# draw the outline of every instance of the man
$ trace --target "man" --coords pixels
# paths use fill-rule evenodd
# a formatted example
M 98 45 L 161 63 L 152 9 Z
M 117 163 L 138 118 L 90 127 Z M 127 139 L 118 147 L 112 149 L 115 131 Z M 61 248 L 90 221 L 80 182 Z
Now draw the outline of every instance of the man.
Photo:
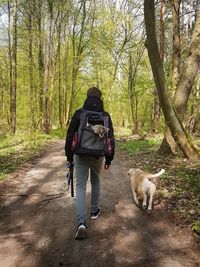
M 84 103 L 83 108 L 76 110 L 71 120 L 67 133 L 65 148 L 65 154 L 69 165 L 73 165 L 73 161 L 75 160 L 76 176 L 76 196 L 77 218 L 77 230 L 75 235 L 75 239 L 81 239 L 87 237 L 86 222 L 86 188 L 88 177 L 90 171 L 91 193 L 91 219 L 97 219 L 100 213 L 99 205 L 100 183 L 100 178 L 99 180 L 100 173 L 103 163 L 103 158 L 105 157 L 104 169 L 108 170 L 114 157 L 114 151 L 115 145 L 112 122 L 109 114 L 104 111 L 102 99 L 101 101 L 102 92 L 96 87 L 90 87 L 87 92 L 87 97 Z M 90 138 L 90 131 L 84 135 L 87 137 L 87 142 L 85 141 L 86 148 L 81 148 L 81 138 L 85 138 L 83 134 L 80 133 L 85 120 L 90 114 L 96 116 L 101 116 L 105 122 L 107 120 L 107 128 L 103 126 L 96 126 L 106 130 L 106 134 L 102 139 L 102 132 L 98 135 L 93 134 L 96 142 L 92 141 L 92 148 L 87 148 L 88 145 L 93 137 Z M 104 148 L 106 143 L 106 150 L 102 153 L 98 153 L 101 151 L 94 148 L 100 143 L 104 144 Z M 88 118 L 87 125 L 90 129 L 94 126 Z

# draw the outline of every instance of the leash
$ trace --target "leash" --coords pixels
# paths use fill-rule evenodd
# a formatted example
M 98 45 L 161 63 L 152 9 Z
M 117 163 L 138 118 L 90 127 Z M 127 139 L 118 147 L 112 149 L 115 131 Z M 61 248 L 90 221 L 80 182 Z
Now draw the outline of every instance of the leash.
M 67 190 L 68 192 L 70 188 L 71 190 L 70 189 L 71 193 L 71 197 L 74 197 L 74 191 L 73 178 L 74 164 L 72 163 L 67 163 L 67 166 L 69 169 L 68 173 L 66 175 L 68 187 L 67 186 Z

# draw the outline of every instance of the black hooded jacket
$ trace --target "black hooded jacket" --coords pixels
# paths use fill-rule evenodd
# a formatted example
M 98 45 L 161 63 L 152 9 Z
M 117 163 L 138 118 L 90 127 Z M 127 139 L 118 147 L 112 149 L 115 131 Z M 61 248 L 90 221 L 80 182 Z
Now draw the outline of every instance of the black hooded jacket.
M 108 113 L 104 111 L 103 104 L 102 100 L 100 98 L 93 96 L 91 96 L 86 99 L 84 103 L 83 108 L 76 110 L 72 118 L 68 129 L 67 132 L 65 147 L 65 154 L 67 158 L 68 161 L 73 161 L 73 157 L 74 153 L 71 148 L 72 148 L 72 144 L 73 140 L 75 134 L 78 130 L 80 122 L 80 115 L 83 109 L 85 109 L 91 111 L 102 112 L 106 115 L 109 116 L 109 130 L 108 134 L 111 142 L 111 146 L 112 150 L 110 155 L 105 155 L 106 163 L 108 165 L 110 165 L 114 157 L 115 143 L 113 129 L 112 121 L 109 114 Z

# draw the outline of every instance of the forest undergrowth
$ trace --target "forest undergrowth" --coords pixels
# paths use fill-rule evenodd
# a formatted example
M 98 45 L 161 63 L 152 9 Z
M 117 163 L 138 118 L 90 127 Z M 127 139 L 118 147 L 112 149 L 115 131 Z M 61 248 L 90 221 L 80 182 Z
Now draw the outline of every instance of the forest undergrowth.
M 59 138 L 63 138 L 66 131 L 58 129 L 58 130 L 53 131 L 51 135 L 42 134 L 38 132 L 30 133 L 22 131 L 23 132 L 18 132 L 14 135 L 10 134 L 0 133 L 0 181 L 3 181 L 6 177 L 8 175 L 27 162 L 40 154 L 45 148 L 49 143 L 51 141 Z
M 130 168 L 138 168 L 153 173 L 157 172 L 163 167 L 166 171 L 160 179 L 157 186 L 157 194 L 156 198 L 161 200 L 163 203 L 164 209 L 172 216 L 178 226 L 185 227 L 192 229 L 196 238 L 200 243 L 200 179 L 199 181 L 200 166 L 200 162 L 192 162 L 186 159 L 184 159 L 178 156 L 162 156 L 157 153 L 161 140 L 160 136 L 155 136 L 147 137 L 142 140 L 137 140 L 134 135 L 132 138 L 120 139 L 117 142 L 117 146 L 122 157 Z

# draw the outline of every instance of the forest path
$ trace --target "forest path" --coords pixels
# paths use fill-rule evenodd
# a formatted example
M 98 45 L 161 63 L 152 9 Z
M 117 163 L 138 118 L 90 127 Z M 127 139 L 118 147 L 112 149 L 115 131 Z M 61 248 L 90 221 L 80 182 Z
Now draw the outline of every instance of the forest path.
M 66 160 L 63 152 L 64 141 L 60 140 L 53 143 L 41 157 L 34 161 L 34 165 L 29 171 L 5 182 L 7 186 L 1 199 L 0 220 L 0 267 L 35 267 L 56 266 L 84 267 L 141 266 L 160 266 L 164 267 L 193 266 L 200 266 L 200 262 L 197 244 L 195 244 L 191 235 L 173 224 L 162 211 L 162 205 L 157 205 L 150 216 L 135 206 L 130 187 L 130 181 L 126 174 L 129 167 L 127 162 L 122 160 L 118 152 L 109 171 L 102 171 L 101 179 L 102 183 L 100 207 L 102 211 L 100 217 L 95 221 L 91 221 L 88 217 L 88 238 L 84 240 L 74 240 L 76 226 L 75 221 L 75 199 L 70 197 L 70 192 L 66 192 L 65 165 Z M 88 182 L 87 195 L 88 213 L 89 215 L 89 207 L 90 187 Z M 15 185 L 9 187 L 9 183 Z

